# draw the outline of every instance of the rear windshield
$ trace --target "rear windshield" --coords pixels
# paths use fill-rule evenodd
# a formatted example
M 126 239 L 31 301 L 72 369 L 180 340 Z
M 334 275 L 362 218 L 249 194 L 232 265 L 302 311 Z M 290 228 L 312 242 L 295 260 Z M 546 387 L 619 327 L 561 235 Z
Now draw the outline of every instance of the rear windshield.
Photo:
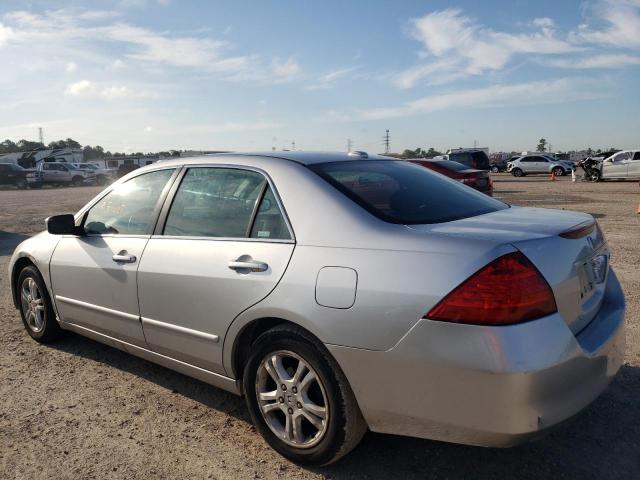
M 449 154 L 449 160 L 467 165 L 471 168 L 486 170 L 490 169 L 489 168 L 489 159 L 484 151 L 477 151 L 473 152 L 456 152 Z
M 508 208 L 507 205 L 475 190 L 420 166 L 402 161 L 363 160 L 359 161 L 340 162 L 310 165 L 310 168 L 352 200 L 379 218 L 390 223 L 407 224 L 424 224 L 441 223 L 484 214 Z

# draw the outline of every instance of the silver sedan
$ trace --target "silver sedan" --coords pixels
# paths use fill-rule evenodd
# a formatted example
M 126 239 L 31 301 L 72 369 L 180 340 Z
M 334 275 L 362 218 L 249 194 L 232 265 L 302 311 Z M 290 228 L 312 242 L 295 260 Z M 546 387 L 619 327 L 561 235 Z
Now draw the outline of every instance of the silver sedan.
M 541 435 L 587 406 L 604 390 L 622 364 L 624 344 L 624 296 L 610 264 L 607 243 L 592 216 L 580 213 L 510 206 L 420 166 L 364 153 L 334 154 L 271 152 L 264 154 L 228 154 L 170 161 L 139 169 L 105 189 L 77 213 L 47 218 L 47 230 L 17 246 L 9 267 L 13 299 L 29 335 L 40 342 L 51 342 L 67 329 L 243 396 L 257 429 L 274 449 L 295 462 L 320 465 L 334 462 L 355 447 L 366 430 L 484 446 L 509 446 Z

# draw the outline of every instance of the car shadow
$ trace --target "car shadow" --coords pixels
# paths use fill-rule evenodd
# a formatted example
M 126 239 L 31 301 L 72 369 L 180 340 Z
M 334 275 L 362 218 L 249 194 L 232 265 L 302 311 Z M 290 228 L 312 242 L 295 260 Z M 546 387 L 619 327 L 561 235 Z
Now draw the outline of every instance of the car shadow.
M 4 231 L 0 231 L 0 256 L 11 255 L 15 249 L 15 247 L 23 241 L 30 237 L 28 235 Z
M 336 480 L 357 478 L 389 479 L 389 472 L 394 472 L 393 478 L 413 479 L 438 478 L 458 479 L 479 478 L 514 478 L 525 479 L 554 478 L 640 478 L 640 402 L 640 369 L 626 364 L 603 395 L 584 411 L 540 440 L 508 449 L 493 449 L 453 444 L 398 436 L 367 433 L 358 447 L 349 455 L 334 465 L 307 470 Z M 242 398 L 194 379 L 71 332 L 50 347 L 125 371 L 250 424 L 250 418 Z

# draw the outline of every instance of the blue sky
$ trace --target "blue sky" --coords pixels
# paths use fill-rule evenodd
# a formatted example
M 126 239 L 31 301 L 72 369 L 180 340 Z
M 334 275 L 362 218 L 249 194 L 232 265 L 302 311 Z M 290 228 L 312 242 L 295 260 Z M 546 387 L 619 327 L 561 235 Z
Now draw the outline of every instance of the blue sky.
M 494 151 L 533 149 L 541 136 L 547 138 L 555 150 L 594 147 L 640 148 L 640 0 L 538 1 L 307 1 L 186 1 L 170 0 L 26 1 L 2 0 L 0 10 L 0 139 L 37 139 L 37 127 L 43 126 L 46 141 L 71 137 L 85 144 L 99 144 L 112 151 L 156 151 L 170 148 L 264 150 L 296 147 L 305 150 L 345 150 L 348 138 L 356 149 L 381 152 L 384 130 L 390 129 L 392 152 L 419 146 L 443 149 L 477 143 Z

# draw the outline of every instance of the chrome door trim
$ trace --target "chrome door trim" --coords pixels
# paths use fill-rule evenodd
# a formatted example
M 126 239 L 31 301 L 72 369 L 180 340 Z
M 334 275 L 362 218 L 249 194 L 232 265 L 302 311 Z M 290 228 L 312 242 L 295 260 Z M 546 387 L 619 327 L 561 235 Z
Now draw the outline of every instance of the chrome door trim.
M 236 380 L 173 358 L 123 341 L 118 339 L 72 323 L 63 323 L 63 328 L 94 340 L 108 345 L 136 356 L 199 380 L 237 395 L 241 394 L 241 384 Z
M 141 317 L 144 330 L 145 323 L 149 325 L 192 336 L 215 343 L 219 342 L 219 336 L 196 330 L 172 324 L 151 319 L 145 317 Z
M 295 241 L 291 239 L 259 238 L 233 237 L 215 237 L 193 236 L 169 235 L 153 235 L 150 239 L 159 240 L 178 240 L 201 241 L 216 241 L 239 242 L 277 243 L 282 244 L 295 244 Z
M 139 316 L 104 307 L 74 299 L 62 296 L 56 295 L 55 297 L 56 301 L 91 310 L 99 312 L 105 314 L 118 317 L 135 322 L 139 322 L 140 318 Z

